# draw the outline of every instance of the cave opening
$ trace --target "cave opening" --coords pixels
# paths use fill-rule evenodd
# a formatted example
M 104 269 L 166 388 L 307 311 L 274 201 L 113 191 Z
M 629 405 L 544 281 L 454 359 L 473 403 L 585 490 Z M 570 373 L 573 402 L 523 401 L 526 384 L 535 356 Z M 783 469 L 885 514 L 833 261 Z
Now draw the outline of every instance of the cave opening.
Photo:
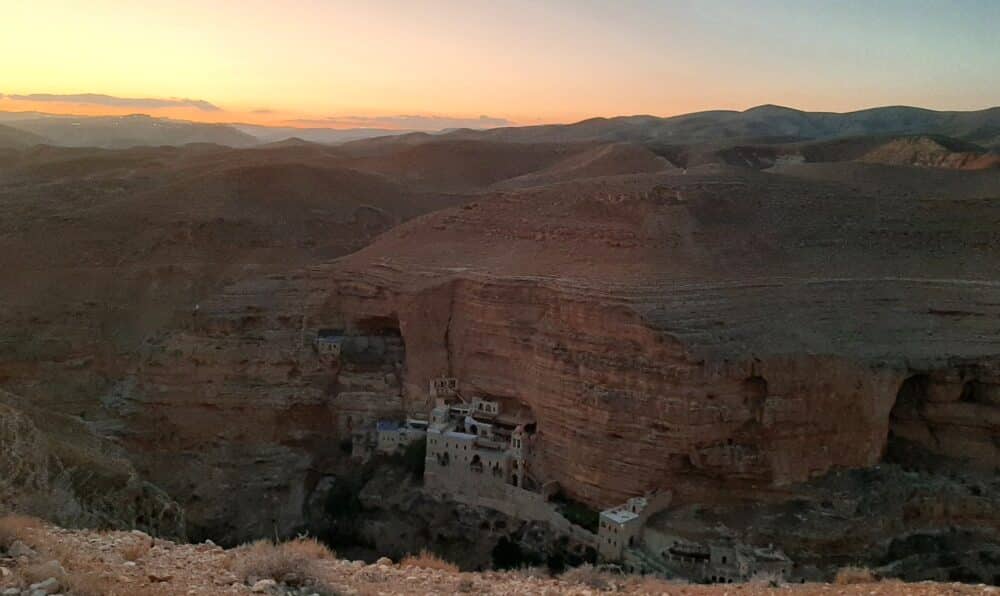
M 399 318 L 394 314 L 387 316 L 370 316 L 358 319 L 353 325 L 356 335 L 401 337 Z
M 387 316 L 370 316 L 357 319 L 347 328 L 341 347 L 341 362 L 347 370 L 363 370 L 369 372 L 382 372 L 386 374 L 401 375 L 405 360 L 405 345 L 398 317 L 394 314 Z
M 912 461 L 919 456 L 920 446 L 931 433 L 923 419 L 922 409 L 928 398 L 930 382 L 927 374 L 915 374 L 906 378 L 899 387 L 889 418 L 889 424 L 884 452 L 886 460 L 901 463 Z
M 960 398 L 960 402 L 973 403 L 988 403 L 985 394 L 985 386 L 981 383 L 971 379 L 963 384 L 962 392 Z

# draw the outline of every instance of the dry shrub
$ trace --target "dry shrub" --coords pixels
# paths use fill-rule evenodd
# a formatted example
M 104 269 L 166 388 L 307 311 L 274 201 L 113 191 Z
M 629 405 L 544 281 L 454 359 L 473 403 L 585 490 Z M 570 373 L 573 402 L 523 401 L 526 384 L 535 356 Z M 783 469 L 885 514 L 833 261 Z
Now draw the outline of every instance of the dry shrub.
M 630 590 L 639 593 L 662 594 L 674 593 L 679 586 L 687 585 L 689 582 L 680 578 L 665 579 L 653 576 L 640 576 L 633 583 L 629 584 Z
M 75 596 L 101 596 L 115 593 L 116 589 L 121 590 L 121 586 L 113 578 L 102 575 L 95 571 L 75 571 L 67 574 L 63 587 Z
M 833 583 L 840 585 L 852 584 L 873 583 L 878 581 L 877 577 L 870 569 L 861 567 L 851 566 L 839 568 Z
M 543 579 L 547 579 L 551 577 L 551 574 L 547 568 L 535 566 L 533 567 L 522 567 L 512 572 L 523 578 Z
M 475 583 L 473 579 L 467 577 L 463 577 L 459 582 L 457 587 L 457 591 L 461 593 L 471 593 L 475 588 Z
M 54 578 L 61 583 L 66 582 L 66 571 L 57 560 L 52 560 L 48 562 L 28 565 L 23 568 L 22 573 L 27 583 L 32 584 L 44 581 L 50 578 Z
M 139 539 L 131 542 L 123 547 L 120 552 L 123 558 L 127 561 L 138 561 L 148 553 L 152 547 L 151 541 L 147 541 L 143 539 Z
M 251 584 L 261 579 L 270 579 L 290 585 L 301 585 L 322 584 L 321 571 L 317 563 L 325 559 L 331 559 L 335 556 L 326 546 L 311 538 L 299 538 L 291 541 L 277 544 L 262 540 L 241 547 L 236 551 L 232 566 L 235 574 L 246 583 Z
M 561 576 L 561 579 L 568 582 L 582 584 L 597 590 L 605 590 L 610 589 L 612 582 L 617 578 L 609 573 L 601 571 L 589 564 L 585 564 L 565 571 Z
M 400 567 L 412 567 L 428 569 L 433 569 L 457 573 L 459 572 L 459 568 L 455 564 L 445 560 L 434 554 L 426 550 L 422 550 L 418 555 L 408 555 L 400 561 Z
M 24 542 L 28 542 L 29 530 L 37 529 L 42 527 L 42 522 L 38 519 L 26 516 L 12 514 L 0 517 L 0 549 L 6 550 L 15 542 L 19 540 Z

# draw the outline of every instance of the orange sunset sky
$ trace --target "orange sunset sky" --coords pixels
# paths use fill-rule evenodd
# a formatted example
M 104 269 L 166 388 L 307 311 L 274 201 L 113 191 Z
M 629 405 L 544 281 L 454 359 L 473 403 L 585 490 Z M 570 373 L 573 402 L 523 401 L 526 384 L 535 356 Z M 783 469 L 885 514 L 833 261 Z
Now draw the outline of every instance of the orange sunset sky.
M 144 1 L 0 0 L 0 110 L 87 114 L 143 113 L 202 121 L 335 127 L 433 128 L 576 121 L 587 117 L 645 113 L 662 116 L 707 109 L 742 109 L 768 102 L 812 110 L 844 111 L 879 105 L 906 104 L 938 109 L 976 109 L 997 105 L 1000 98 L 1000 1 L 925 2 L 921 1 L 838 2 L 770 0 L 755 2 L 621 0 L 479 1 L 202 0 Z

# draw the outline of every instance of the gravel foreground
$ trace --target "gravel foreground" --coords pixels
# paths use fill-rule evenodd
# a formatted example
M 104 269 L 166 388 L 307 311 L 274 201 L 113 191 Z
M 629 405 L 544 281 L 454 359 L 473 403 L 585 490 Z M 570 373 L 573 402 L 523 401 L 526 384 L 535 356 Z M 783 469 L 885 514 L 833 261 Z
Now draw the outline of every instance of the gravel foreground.
M 40 526 L 20 530 L 0 551 L 0 596 L 46 596 L 51 594 L 164 595 L 206 595 L 253 594 L 296 595 L 491 594 L 508 596 L 526 594 L 592 595 L 602 593 L 702 595 L 810 594 L 907 595 L 967 594 L 1000 594 L 996 586 L 888 581 L 847 584 L 814 584 L 774 585 L 764 582 L 727 585 L 690 585 L 649 578 L 616 576 L 596 573 L 552 578 L 531 572 L 456 572 L 445 562 L 440 569 L 420 567 L 411 562 L 401 565 L 384 558 L 374 564 L 338 559 L 315 541 L 292 541 L 289 550 L 263 543 L 226 550 L 209 542 L 198 544 L 180 544 L 153 538 L 141 532 L 92 532 Z

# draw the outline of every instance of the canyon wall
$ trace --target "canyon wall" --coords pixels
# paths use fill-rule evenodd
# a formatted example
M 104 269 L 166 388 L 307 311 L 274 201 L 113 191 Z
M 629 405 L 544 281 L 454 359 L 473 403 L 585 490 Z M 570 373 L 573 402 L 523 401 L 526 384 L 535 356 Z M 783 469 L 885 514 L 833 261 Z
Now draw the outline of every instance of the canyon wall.
M 707 502 L 745 496 L 814 477 L 836 468 L 876 465 L 886 448 L 888 433 L 915 436 L 896 397 L 914 372 L 896 363 L 831 354 L 752 354 L 742 359 L 701 355 L 645 318 L 636 304 L 602 295 L 587 286 L 527 278 L 497 278 L 470 274 L 417 274 L 382 265 L 360 272 L 334 265 L 234 285 L 187 318 L 183 329 L 150 342 L 122 410 L 128 430 L 124 437 L 144 473 L 184 503 L 193 533 L 231 542 L 298 529 L 319 478 L 357 469 L 350 459 L 350 434 L 381 419 L 429 411 L 428 382 L 435 377 L 457 376 L 463 393 L 527 405 L 538 419 L 534 464 L 536 476 L 557 480 L 568 495 L 598 508 L 655 488 L 673 489 L 680 500 Z M 971 373 L 976 392 L 979 434 L 971 450 L 950 439 L 927 447 L 942 453 L 995 463 L 996 413 L 989 370 L 981 367 Z M 316 345 L 316 335 L 332 331 L 370 346 L 393 344 L 395 349 L 328 356 Z M 952 415 L 921 418 L 936 430 L 955 422 Z
M 710 364 L 692 359 L 676 340 L 649 327 L 632 309 L 569 289 L 515 280 L 462 279 L 412 295 L 397 296 L 373 286 L 359 293 L 357 281 L 336 290 L 341 313 L 365 316 L 381 311 L 398 317 L 408 350 L 409 408 L 424 410 L 427 381 L 436 376 L 457 376 L 465 394 L 514 399 L 530 407 L 538 419 L 537 466 L 544 477 L 558 480 L 570 494 L 594 505 L 609 505 L 655 487 L 670 488 L 690 477 L 787 484 L 827 470 L 833 465 L 858 466 L 874 464 L 883 449 L 888 417 L 899 381 L 898 374 L 827 357 L 777 358 L 757 361 Z

